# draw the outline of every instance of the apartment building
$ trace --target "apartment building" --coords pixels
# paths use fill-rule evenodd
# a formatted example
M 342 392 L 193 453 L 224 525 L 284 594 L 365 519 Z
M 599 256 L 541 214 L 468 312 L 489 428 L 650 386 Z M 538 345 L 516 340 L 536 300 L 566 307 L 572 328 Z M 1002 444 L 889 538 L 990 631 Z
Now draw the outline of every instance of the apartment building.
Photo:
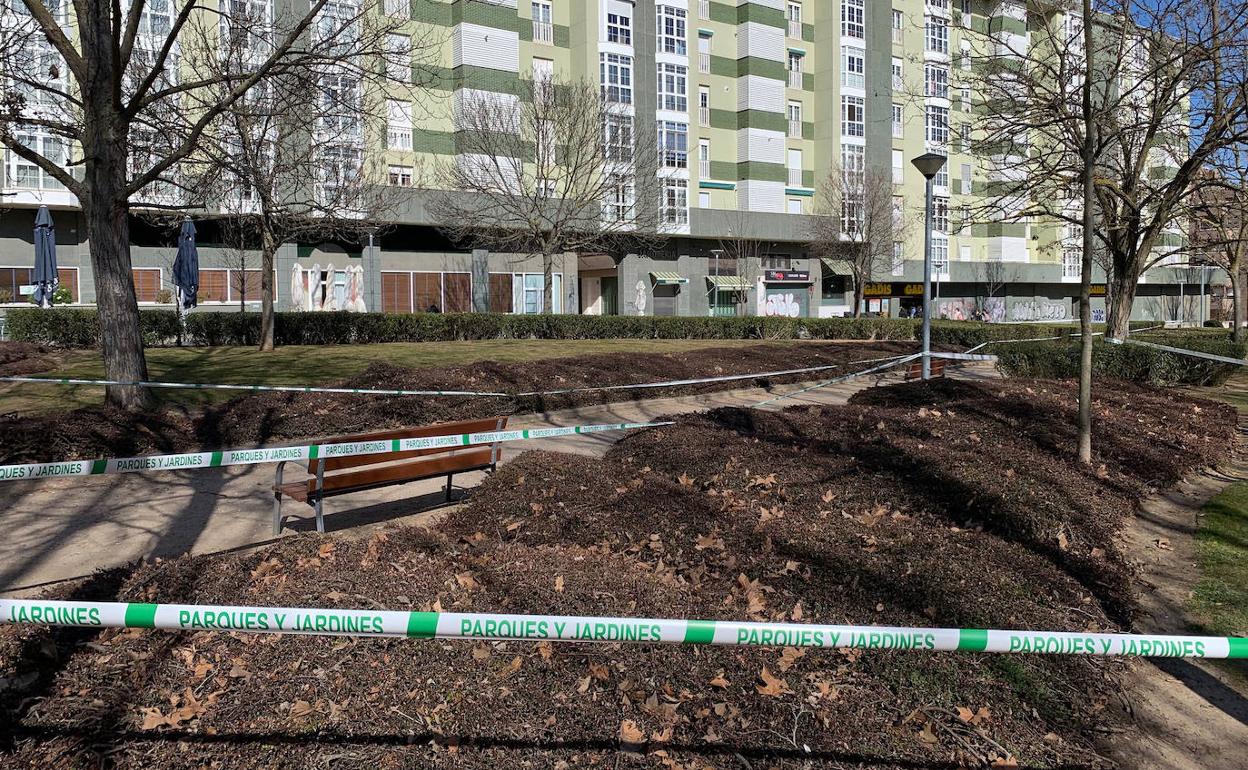
M 985 169 L 971 150 L 977 112 L 968 77 L 970 36 L 987 28 L 1027 35 L 1025 3 L 974 0 L 448 0 L 382 0 L 377 11 L 403 23 L 390 42 L 398 53 L 437 40 L 432 78 L 395 65 L 376 121 L 361 121 L 366 151 L 382 169 L 380 183 L 404 189 L 405 203 L 392 222 L 364 243 L 289 243 L 278 256 L 278 307 L 291 307 L 291 273 L 316 267 L 329 293 L 345 286 L 349 267 L 363 267 L 367 309 L 395 312 L 448 311 L 541 312 L 541 259 L 469 249 L 446 240 L 431 213 L 425 171 L 455 157 L 461 110 L 482 92 L 513 100 L 522 77 L 597 81 L 622 123 L 604 134 L 617 137 L 653 129 L 658 139 L 662 225 L 669 236 L 660 249 L 619 259 L 599 254 L 564 254 L 556 260 L 553 312 L 642 315 L 754 314 L 826 317 L 852 313 L 852 293 L 844 269 L 809 256 L 809 218 L 826 212 L 818 188 L 830 171 L 891 170 L 896 215 L 914 224 L 894 246 L 894 258 L 866 290 L 865 311 L 894 316 L 912 313 L 921 297 L 923 181 L 909 159 L 933 150 L 950 158 L 936 181 L 932 235 L 939 316 L 1013 321 L 1073 319 L 1079 276 L 1075 232 L 1041 222 L 958 225 L 957 211 L 985 188 Z M 93 301 L 88 248 L 72 197 L 41 170 L 6 151 L 0 219 L 0 299 L 18 300 L 32 261 L 30 243 L 35 207 L 46 203 L 56 216 L 62 279 L 77 303 Z M 204 307 L 230 308 L 258 301 L 257 267 L 221 246 L 212 221 L 199 225 Z M 142 304 L 159 304 L 169 286 L 175 236 L 136 218 L 133 249 L 135 284 Z M 1161 298 L 1179 290 L 1173 276 L 1161 268 L 1148 274 L 1136 305 L 1139 317 L 1160 317 Z M 33 129 L 23 140 L 46 148 L 58 141 Z

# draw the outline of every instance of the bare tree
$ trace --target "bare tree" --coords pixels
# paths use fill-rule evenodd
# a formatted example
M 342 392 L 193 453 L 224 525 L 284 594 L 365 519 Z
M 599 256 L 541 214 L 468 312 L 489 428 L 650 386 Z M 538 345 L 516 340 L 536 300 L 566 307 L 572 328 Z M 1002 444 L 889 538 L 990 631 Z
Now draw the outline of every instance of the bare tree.
M 464 92 L 455 112 L 458 145 L 456 158 L 438 170 L 433 179 L 443 191 L 432 198 L 431 209 L 440 226 L 454 241 L 542 259 L 544 278 L 543 310 L 552 310 L 553 267 L 556 256 L 568 252 L 615 253 L 661 242 L 663 230 L 679 225 L 687 214 L 686 202 L 678 200 L 676 179 L 669 187 L 659 167 L 687 166 L 689 159 L 687 140 L 666 136 L 660 151 L 651 126 L 635 127 L 633 115 L 621 108 L 621 93 L 591 81 L 562 81 L 541 77 L 521 80 L 518 95 Z
M 975 267 L 976 281 L 983 290 L 983 294 L 977 294 L 976 301 L 976 311 L 981 320 L 998 320 L 990 318 L 992 307 L 997 299 L 997 293 L 1006 288 L 1009 284 L 1018 280 L 1017 272 L 1008 268 L 1006 263 L 999 260 L 988 260 L 977 263 Z M 1004 298 L 999 306 L 1004 310 Z M 1003 315 L 1000 320 L 1005 320 Z
M 136 299 L 131 273 L 129 218 L 131 208 L 179 207 L 180 174 L 193 160 L 210 128 L 259 83 L 323 67 L 364 70 L 385 50 L 385 23 L 360 0 L 309 0 L 306 6 L 281 6 L 251 62 L 242 69 L 216 73 L 204 65 L 218 55 L 216 46 L 196 47 L 193 40 L 215 40 L 211 32 L 247 3 L 215 0 L 185 0 L 179 5 L 162 0 L 75 0 L 72 7 L 60 0 L 17 0 L 13 22 L 0 25 L 0 74 L 4 82 L 0 108 L 0 144 L 69 190 L 82 208 L 93 268 L 106 377 L 126 381 L 148 379 Z M 136 410 L 149 402 L 148 390 L 131 386 L 109 386 L 107 403 Z
M 861 315 L 865 285 L 882 273 L 892 269 L 895 243 L 904 239 L 904 217 L 894 202 L 892 172 L 861 168 L 844 168 L 834 165 L 820 185 L 821 209 L 811 220 L 807 234 L 812 253 L 834 263 L 843 265 L 852 279 L 854 299 L 854 318 Z
M 1232 286 L 1234 308 L 1231 315 L 1235 342 L 1244 341 L 1246 334 L 1245 324 L 1248 318 L 1248 211 L 1248 148 L 1237 148 L 1218 159 L 1217 165 L 1207 170 L 1206 184 L 1191 200 L 1191 216 L 1193 223 L 1193 254 L 1202 261 L 1226 270 Z
M 751 228 L 749 212 L 737 208 L 728 211 L 720 212 L 724 218 L 724 224 L 717 239 L 716 251 L 717 267 L 724 271 L 719 274 L 734 274 L 752 285 L 756 285 L 762 274 L 763 259 L 774 242 L 761 240 L 747 235 Z M 749 315 L 748 291 L 737 295 L 738 312 L 744 310 L 744 314 Z
M 386 96 L 426 84 L 426 56 L 434 48 L 429 42 L 413 47 L 408 37 L 395 35 L 401 45 L 388 45 L 371 67 L 333 62 L 292 70 L 265 80 L 233 103 L 204 134 L 195 168 L 199 175 L 188 185 L 205 205 L 220 208 L 238 239 L 259 253 L 261 313 L 259 348 L 264 352 L 274 348 L 275 257 L 281 244 L 299 240 L 341 239 L 358 242 L 366 233 L 375 232 L 392 215 L 399 200 L 386 182 L 411 184 L 412 178 L 387 180 L 380 153 L 367 153 L 369 137 L 384 136 L 386 122 L 369 116 L 368 104 L 385 104 L 387 110 L 407 108 L 407 145 L 410 149 L 411 99 L 386 100 Z M 269 9 L 262 5 L 242 9 L 221 21 L 219 54 L 204 61 L 207 75 L 223 79 L 253 69 L 272 33 L 273 18 Z

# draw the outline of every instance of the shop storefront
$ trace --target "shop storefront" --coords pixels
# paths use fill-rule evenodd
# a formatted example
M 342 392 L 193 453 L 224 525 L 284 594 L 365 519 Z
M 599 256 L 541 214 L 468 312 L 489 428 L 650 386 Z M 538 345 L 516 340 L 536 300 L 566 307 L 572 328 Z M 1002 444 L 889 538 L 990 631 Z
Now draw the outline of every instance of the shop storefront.
M 749 289 L 755 288 L 748 280 L 740 276 L 732 275 L 706 275 L 708 298 L 711 316 L 723 316 L 727 317 L 744 315 L 747 306 Z
M 865 284 L 863 291 L 866 313 L 889 317 L 920 317 L 922 313 L 923 283 L 891 282 L 873 282 Z
M 809 270 L 777 270 L 769 269 L 764 271 L 763 288 L 759 298 L 759 314 L 767 316 L 792 317 L 809 317 L 813 288 L 813 282 Z

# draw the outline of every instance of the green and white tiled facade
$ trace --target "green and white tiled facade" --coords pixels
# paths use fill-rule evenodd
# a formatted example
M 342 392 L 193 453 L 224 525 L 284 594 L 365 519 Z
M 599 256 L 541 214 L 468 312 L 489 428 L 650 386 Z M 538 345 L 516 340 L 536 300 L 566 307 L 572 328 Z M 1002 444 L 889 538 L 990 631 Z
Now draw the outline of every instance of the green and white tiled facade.
M 847 281 L 807 254 L 808 216 L 821 211 L 817 187 L 832 167 L 892 169 L 896 206 L 918 223 L 924 182 L 909 160 L 932 149 L 949 153 L 949 162 L 938 181 L 939 216 L 934 236 L 939 274 L 939 314 L 960 318 L 985 307 L 999 320 L 1073 318 L 1078 273 L 1063 263 L 1063 232 L 1045 224 L 982 224 L 956 232 L 958 208 L 985 188 L 984 169 L 961 136 L 975 127 L 974 95 L 963 89 L 964 51 L 974 30 L 1027 30 L 1021 7 L 975 0 L 380 0 L 380 9 L 405 21 L 409 41 L 437 41 L 436 55 L 392 83 L 369 143 L 382 157 L 390 184 L 417 187 L 422 172 L 456 154 L 457 114 L 476 92 L 517 100 L 519 79 L 550 73 L 561 79 L 599 81 L 640 132 L 654 126 L 661 136 L 662 216 L 673 236 L 659 254 L 631 255 L 618 265 L 605 256 L 569 254 L 559 259 L 556 311 L 634 314 L 778 313 L 828 317 L 852 311 Z M 285 306 L 293 263 L 364 267 L 369 310 L 420 311 L 434 305 L 443 310 L 534 311 L 540 301 L 540 260 L 456 249 L 440 236 L 417 189 L 396 223 L 370 245 L 288 244 L 278 257 L 278 307 Z M 72 197 L 6 152 L 4 186 L 8 211 L 0 214 L 0 295 L 26 280 L 34 206 L 47 202 L 57 219 L 61 264 L 79 302 L 93 300 L 88 252 Z M 915 303 L 905 286 L 921 280 L 923 235 L 920 224 L 909 229 L 891 268 L 884 271 L 868 309 L 897 316 Z M 141 301 L 155 301 L 157 287 L 168 287 L 173 239 L 138 226 L 134 256 Z M 222 286 L 204 305 L 232 308 L 255 293 L 238 285 L 209 228 L 201 232 L 201 263 Z M 1147 276 L 1135 308 L 1138 317 L 1166 318 L 1180 289 L 1171 270 L 1156 269 Z M 722 257 L 726 243 L 744 238 L 762 240 L 758 259 L 736 271 Z

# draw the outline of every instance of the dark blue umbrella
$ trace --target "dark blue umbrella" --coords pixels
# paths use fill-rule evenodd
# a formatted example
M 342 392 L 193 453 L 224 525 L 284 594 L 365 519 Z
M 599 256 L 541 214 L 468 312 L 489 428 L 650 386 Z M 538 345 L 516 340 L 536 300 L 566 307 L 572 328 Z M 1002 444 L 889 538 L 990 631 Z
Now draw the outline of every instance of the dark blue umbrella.
M 181 311 L 189 310 L 197 305 L 197 294 L 199 283 L 199 261 L 197 247 L 195 241 L 196 230 L 192 220 L 188 218 L 183 221 L 179 235 L 177 252 L 173 265 L 172 283 L 178 288 L 177 302 Z
M 56 257 L 55 234 L 52 217 L 46 206 L 40 206 L 37 212 L 34 230 L 35 263 L 33 273 L 33 283 L 35 287 L 33 301 L 42 308 L 52 308 L 53 296 L 59 285 Z

